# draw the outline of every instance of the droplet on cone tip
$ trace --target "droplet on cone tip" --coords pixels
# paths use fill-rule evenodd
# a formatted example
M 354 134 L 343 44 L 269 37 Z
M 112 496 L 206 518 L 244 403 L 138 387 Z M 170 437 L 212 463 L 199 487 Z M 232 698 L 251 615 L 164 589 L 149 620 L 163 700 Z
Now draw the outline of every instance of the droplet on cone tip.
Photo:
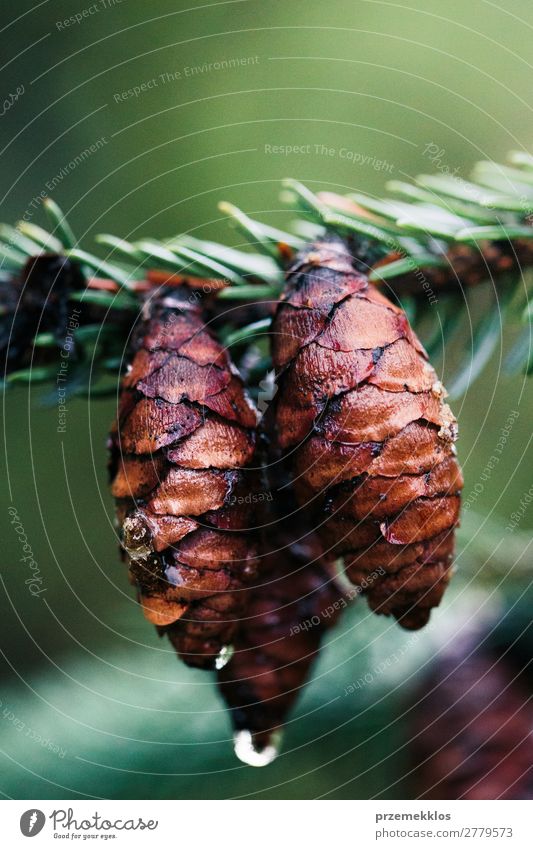
M 248 730 L 242 730 L 235 733 L 234 738 L 234 748 L 235 754 L 239 760 L 249 766 L 258 767 L 266 766 L 273 762 L 278 756 L 281 742 L 281 732 L 276 732 L 272 735 L 268 744 L 261 748 L 259 748 L 255 745 L 252 732 Z
M 234 653 L 234 647 L 231 645 L 224 645 L 221 649 L 215 661 L 215 670 L 221 670 L 228 664 L 232 657 Z

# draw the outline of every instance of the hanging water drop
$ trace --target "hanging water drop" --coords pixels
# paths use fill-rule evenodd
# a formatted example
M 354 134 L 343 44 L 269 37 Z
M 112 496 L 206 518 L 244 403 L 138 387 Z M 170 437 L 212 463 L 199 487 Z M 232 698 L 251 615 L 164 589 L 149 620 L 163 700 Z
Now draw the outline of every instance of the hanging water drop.
M 221 649 L 215 661 L 215 666 L 216 670 L 221 670 L 228 664 L 232 657 L 234 653 L 234 647 L 231 645 L 224 645 Z
M 282 737 L 281 732 L 276 732 L 270 736 L 270 742 L 261 748 L 257 747 L 254 741 L 254 735 L 248 730 L 239 730 L 234 736 L 234 748 L 235 754 L 239 760 L 249 766 L 258 767 L 266 766 L 273 762 L 278 756 Z

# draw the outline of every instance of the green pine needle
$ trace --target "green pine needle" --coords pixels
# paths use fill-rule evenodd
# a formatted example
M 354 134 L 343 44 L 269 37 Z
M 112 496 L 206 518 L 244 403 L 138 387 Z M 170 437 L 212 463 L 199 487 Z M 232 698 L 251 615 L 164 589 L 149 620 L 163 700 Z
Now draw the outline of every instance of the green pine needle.
M 63 247 L 67 250 L 75 248 L 77 243 L 75 236 L 62 211 L 55 201 L 50 198 L 46 198 L 43 202 L 43 206 L 55 231 L 58 235 Z
M 280 257 L 279 244 L 285 244 L 293 249 L 297 250 L 303 247 L 304 242 L 298 237 L 264 224 L 253 219 L 233 204 L 226 202 L 219 202 L 218 207 L 223 214 L 227 215 L 255 249 L 279 261 Z
M 95 238 L 96 242 L 110 249 L 112 253 L 116 253 L 128 261 L 137 264 L 142 261 L 142 253 L 133 244 L 123 239 L 114 236 L 110 234 L 98 234 Z
M 496 192 L 491 192 L 474 182 L 470 182 L 460 178 L 448 176 L 419 175 L 415 180 L 418 185 L 440 194 L 468 202 L 472 201 L 481 206 L 504 211 L 522 211 L 523 205 L 519 198 Z
M 26 258 L 40 254 L 42 250 L 41 246 L 18 230 L 16 228 L 6 224 L 0 224 L 0 240 L 13 248 L 23 254 Z
M 470 356 L 465 356 L 464 363 L 448 383 L 448 392 L 451 399 L 459 398 L 475 381 L 489 361 L 501 338 L 507 310 L 520 281 L 515 281 L 514 285 L 510 285 L 503 289 L 501 297 L 497 300 L 492 309 L 481 317 L 472 334 Z
M 66 251 L 66 255 L 70 258 L 88 267 L 92 271 L 102 277 L 107 278 L 126 288 L 132 284 L 134 278 L 130 270 L 127 271 L 82 250 L 76 249 Z
M 402 258 L 383 266 L 378 267 L 371 272 L 368 279 L 373 282 L 389 280 L 402 275 L 416 272 L 420 266 L 429 267 L 442 267 L 446 266 L 446 261 L 436 255 L 426 253 L 415 256 L 416 258 L 410 257 Z
M 444 348 L 451 343 L 459 328 L 465 315 L 465 302 L 462 293 L 453 293 L 439 298 L 438 312 L 433 311 L 432 332 L 422 341 L 430 359 L 434 358 Z
M 420 188 L 415 185 L 397 181 L 390 181 L 385 185 L 389 191 L 401 195 L 411 201 L 441 206 L 459 216 L 469 218 L 480 224 L 489 224 L 498 220 L 498 214 L 471 201 L 469 202 L 459 200 L 450 196 L 445 196 Z
M 60 240 L 53 236 L 48 231 L 33 223 L 22 220 L 17 223 L 16 227 L 21 233 L 39 245 L 40 249 L 50 253 L 63 254 L 63 245 Z
M 302 219 L 295 219 L 291 224 L 291 228 L 295 234 L 300 236 L 304 243 L 318 240 L 325 235 L 325 228 L 317 223 Z
M 2 242 L 0 242 L 0 263 L 2 270 L 19 271 L 25 263 L 27 258 L 24 254 L 20 252 L 10 245 Z
M 521 151 L 512 151 L 508 153 L 508 158 L 512 165 L 516 165 L 523 169 L 528 170 L 533 170 L 533 157 L 531 154 Z
M 209 241 L 201 240 L 191 236 L 184 235 L 171 240 L 167 240 L 165 244 L 172 250 L 176 247 L 183 247 L 191 249 L 200 255 L 221 262 L 229 269 L 238 273 L 244 277 L 250 277 L 269 282 L 282 282 L 282 273 L 279 265 L 271 257 L 256 253 L 250 253 L 232 248 Z
M 6 380 L 7 384 L 15 384 L 20 383 L 27 384 L 42 383 L 50 381 L 56 377 L 57 371 L 57 365 L 51 365 L 47 366 L 33 367 L 19 370 L 7 375 Z
M 130 295 L 123 289 L 117 293 L 113 293 L 92 289 L 87 289 L 82 292 L 75 292 L 70 294 L 70 300 L 102 307 L 107 309 L 120 310 L 138 310 L 139 306 L 137 299 Z
M 217 296 L 219 300 L 243 300 L 256 301 L 269 299 L 277 301 L 282 291 L 282 286 L 271 286 L 258 284 L 256 285 L 244 285 L 237 287 L 229 287 L 220 291 Z
M 52 333 L 47 332 L 39 334 L 34 338 L 33 343 L 33 347 L 46 348 L 52 348 L 57 347 L 57 341 L 55 337 Z
M 493 225 L 474 227 L 468 227 L 458 231 L 456 234 L 456 240 L 462 242 L 495 241 L 519 239 L 533 239 L 533 228 L 524 225 L 514 224 L 497 226 Z
M 189 261 L 195 269 L 199 269 L 199 277 L 204 277 L 208 275 L 215 278 L 226 279 L 238 287 L 247 283 L 246 279 L 240 274 L 230 268 L 226 265 L 187 247 L 180 245 L 175 245 L 171 248 L 171 252 L 181 260 Z
M 386 244 L 390 246 L 392 238 L 390 229 L 385 229 L 362 217 L 358 217 L 339 212 L 332 212 L 330 207 L 304 186 L 296 180 L 286 179 L 283 183 L 284 187 L 290 190 L 296 199 L 299 208 L 316 219 L 326 227 L 332 230 L 337 230 L 344 234 L 356 234 Z
M 512 185 L 515 182 L 533 185 L 533 174 L 525 170 L 484 160 L 477 163 L 474 169 L 474 175 L 493 175 L 495 174 L 504 179 L 507 178 Z
M 259 335 L 263 335 L 267 333 L 271 327 L 272 319 L 269 317 L 252 323 L 242 328 L 234 330 L 222 335 L 222 342 L 228 347 L 236 346 L 257 337 Z
M 507 356 L 504 363 L 504 372 L 509 375 L 514 375 L 520 372 L 528 372 L 530 362 L 533 361 L 533 327 L 529 324 L 523 328 Z

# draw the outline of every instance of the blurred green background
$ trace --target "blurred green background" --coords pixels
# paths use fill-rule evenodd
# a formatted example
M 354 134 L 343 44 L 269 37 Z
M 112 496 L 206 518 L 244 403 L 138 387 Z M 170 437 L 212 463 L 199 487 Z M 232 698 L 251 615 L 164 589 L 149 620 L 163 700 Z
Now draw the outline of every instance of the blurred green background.
M 530 0 L 383 3 L 376 0 L 233 0 L 211 4 L 177 0 L 31 3 L 23 0 L 4 16 L 3 98 L 23 88 L 23 94 L 3 113 L 0 171 L 3 221 L 24 216 L 43 224 L 37 199 L 47 192 L 60 203 L 81 240 L 106 230 L 131 239 L 140 235 L 169 236 L 184 231 L 237 244 L 239 239 L 217 212 L 217 201 L 225 198 L 279 226 L 290 217 L 279 201 L 279 180 L 290 174 L 316 189 L 383 191 L 385 182 L 433 170 L 423 149 L 432 142 L 442 147 L 442 162 L 465 177 L 477 158 L 503 159 L 508 148 L 533 150 L 532 69 L 530 64 L 533 12 Z M 2 675 L 0 717 L 1 792 L 13 798 L 371 798 L 409 798 L 412 794 L 408 743 L 410 701 L 420 676 L 438 648 L 459 636 L 468 619 L 512 606 L 527 587 L 527 561 L 515 563 L 529 537 L 533 510 L 527 511 L 514 535 L 504 529 L 531 482 L 531 408 L 533 384 L 501 375 L 501 357 L 514 332 L 508 331 L 483 378 L 457 403 L 467 495 L 476 487 L 512 410 L 518 411 L 501 460 L 475 498 L 464 524 L 456 585 L 417 642 L 398 663 L 355 694 L 344 696 L 344 689 L 401 647 L 409 636 L 359 605 L 329 636 L 314 678 L 287 729 L 282 756 L 266 770 L 253 770 L 234 761 L 229 722 L 208 675 L 186 670 L 140 614 L 119 562 L 105 472 L 105 441 L 115 402 L 70 400 L 66 434 L 57 434 L 57 411 L 39 407 L 37 390 L 14 389 L 5 396 L 2 526 Z M 44 592 L 36 599 L 29 594 L 22 554 L 7 508 L 15 505 L 42 575 Z M 306 151 L 284 155 L 272 147 L 304 145 Z

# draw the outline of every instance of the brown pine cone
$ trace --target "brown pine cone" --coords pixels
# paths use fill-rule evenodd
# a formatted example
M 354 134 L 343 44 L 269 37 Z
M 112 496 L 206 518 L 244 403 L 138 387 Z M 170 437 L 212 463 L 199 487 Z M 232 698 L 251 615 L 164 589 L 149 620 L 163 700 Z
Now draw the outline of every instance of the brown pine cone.
M 507 649 L 501 654 L 488 649 L 486 634 L 464 634 L 454 652 L 448 648 L 442 652 L 414 698 L 410 750 L 413 764 L 416 798 L 425 799 L 533 799 L 533 742 L 532 738 L 533 712 L 529 684 L 517 672 Z
M 287 275 L 287 286 L 273 322 L 272 347 L 279 387 L 275 402 L 276 437 L 290 460 L 297 497 L 312 513 L 328 551 L 344 557 L 347 575 L 366 594 L 371 608 L 380 614 L 393 615 L 404 628 L 418 629 L 428 622 L 431 608 L 439 603 L 449 578 L 455 526 L 458 522 L 462 476 L 455 458 L 456 421 L 443 399 L 445 393 L 403 311 L 382 295 L 354 266 L 346 245 L 336 237 L 309 246 L 299 255 Z
M 277 738 L 287 715 L 308 678 L 311 665 L 318 653 L 324 631 L 333 625 L 346 602 L 330 568 L 316 559 L 316 544 L 312 552 L 301 546 L 283 547 L 262 559 L 262 583 L 253 589 L 251 602 L 235 643 L 235 652 L 230 662 L 218 674 L 219 689 L 230 710 L 235 731 L 235 751 L 240 759 L 252 766 L 262 766 L 272 761 L 277 753 Z
M 65 345 L 69 322 L 69 313 L 72 308 L 69 304 L 69 297 L 73 292 L 85 289 L 85 279 L 77 263 L 61 255 L 44 253 L 28 259 L 19 276 L 11 276 L 0 286 L 0 369 L 6 373 L 22 368 L 31 361 L 35 366 L 44 363 L 49 359 L 57 357 L 57 350 L 43 349 L 33 349 L 33 338 L 39 333 L 49 332 L 53 334 L 59 349 Z M 75 311 L 76 316 L 82 312 L 78 307 Z
M 148 316 L 134 343 L 135 355 L 122 384 L 118 419 L 111 436 L 111 477 L 125 554 L 146 617 L 168 636 L 181 657 L 191 666 L 212 667 L 233 637 L 244 610 L 248 583 L 256 576 L 256 565 L 250 511 L 245 498 L 253 476 L 246 469 L 254 457 L 256 413 L 225 350 L 206 328 L 197 297 L 185 286 L 164 293 L 147 306 Z

